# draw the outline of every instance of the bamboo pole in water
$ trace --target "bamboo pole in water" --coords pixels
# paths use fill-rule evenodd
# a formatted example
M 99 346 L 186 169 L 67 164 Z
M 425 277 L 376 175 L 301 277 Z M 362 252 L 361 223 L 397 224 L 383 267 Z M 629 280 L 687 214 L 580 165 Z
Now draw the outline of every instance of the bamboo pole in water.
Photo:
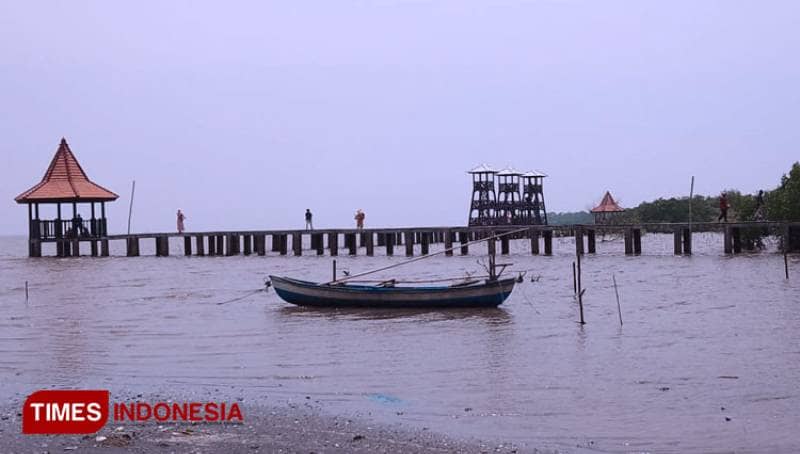
M 577 287 L 577 279 L 576 268 L 576 264 L 573 260 L 572 264 L 573 278 L 573 287 L 574 293 L 576 296 L 578 292 Z
M 612 278 L 614 285 L 618 310 L 619 320 L 621 327 L 623 323 L 621 312 L 620 298 L 619 295 L 617 283 L 615 277 L 616 276 L 612 274 Z
M 577 289 L 578 293 L 577 293 L 579 305 L 580 313 L 580 324 L 585 324 L 584 315 L 584 311 L 583 307 L 582 298 L 584 292 L 582 288 L 581 279 L 581 257 L 580 253 L 577 254 Z
M 788 260 L 788 253 L 786 252 L 784 252 L 784 257 L 785 273 L 785 277 L 788 281 L 789 277 Z

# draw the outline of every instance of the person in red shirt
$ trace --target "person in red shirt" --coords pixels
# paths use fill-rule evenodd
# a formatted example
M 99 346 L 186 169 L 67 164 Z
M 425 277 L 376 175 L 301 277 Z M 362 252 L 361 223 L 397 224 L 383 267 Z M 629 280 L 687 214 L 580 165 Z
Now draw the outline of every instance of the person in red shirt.
M 719 199 L 720 213 L 718 218 L 718 222 L 723 220 L 728 223 L 727 212 L 730 206 L 725 192 L 722 193 Z

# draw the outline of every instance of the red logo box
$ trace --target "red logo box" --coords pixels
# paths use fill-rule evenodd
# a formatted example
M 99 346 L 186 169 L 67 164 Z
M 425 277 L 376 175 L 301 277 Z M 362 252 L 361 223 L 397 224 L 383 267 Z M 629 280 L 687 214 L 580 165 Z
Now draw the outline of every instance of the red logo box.
M 41 390 L 33 393 L 27 398 L 24 404 L 22 414 L 22 434 L 90 434 L 98 432 L 106 423 L 109 415 L 109 390 Z

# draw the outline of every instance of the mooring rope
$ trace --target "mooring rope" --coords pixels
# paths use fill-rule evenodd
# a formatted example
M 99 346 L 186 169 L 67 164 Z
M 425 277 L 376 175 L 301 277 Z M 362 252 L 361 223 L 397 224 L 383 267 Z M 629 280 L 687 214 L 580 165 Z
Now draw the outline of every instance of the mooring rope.
M 388 270 L 443 254 L 463 247 L 493 239 L 495 239 L 521 232 L 528 231 L 530 227 L 519 229 L 498 234 L 485 238 L 465 243 L 430 254 L 410 259 L 405 261 L 369 271 L 343 277 L 343 278 L 327 282 L 323 285 L 328 285 L 342 283 L 357 277 L 360 277 L 379 272 Z
M 221 302 L 215 303 L 218 305 L 222 305 L 239 301 L 243 300 L 255 294 L 266 290 L 266 288 L 259 288 L 261 289 L 254 290 L 240 297 L 235 298 Z

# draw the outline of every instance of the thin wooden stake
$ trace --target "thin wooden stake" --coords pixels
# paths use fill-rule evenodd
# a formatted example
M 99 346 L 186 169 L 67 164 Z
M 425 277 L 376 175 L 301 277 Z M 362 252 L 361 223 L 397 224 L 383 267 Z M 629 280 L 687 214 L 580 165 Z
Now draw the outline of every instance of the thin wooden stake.
M 786 252 L 784 252 L 784 257 L 785 273 L 785 277 L 788 281 L 789 277 L 788 260 L 788 253 Z
M 616 297 L 617 304 L 618 308 L 619 320 L 621 327 L 623 323 L 621 312 L 620 298 L 619 295 L 617 283 L 615 277 L 616 276 L 612 274 L 612 280 L 613 280 Z
M 133 204 L 135 192 L 135 180 L 133 180 L 132 185 L 131 197 L 130 202 L 129 208 L 128 225 L 127 232 L 129 236 L 131 229 L 131 223 Z
M 334 258 L 332 265 L 332 269 L 333 277 L 332 281 L 335 282 L 337 278 L 336 260 Z
M 573 260 L 572 264 L 573 278 L 573 287 L 574 293 L 576 296 L 578 292 L 577 289 L 577 279 L 576 264 Z
M 25 297 L 27 303 L 29 299 L 28 281 L 25 281 Z
M 584 315 L 584 311 L 582 302 L 582 298 L 584 293 L 581 283 L 581 259 L 580 254 L 576 254 L 577 256 L 577 281 L 578 299 L 580 311 L 580 324 L 585 324 Z

